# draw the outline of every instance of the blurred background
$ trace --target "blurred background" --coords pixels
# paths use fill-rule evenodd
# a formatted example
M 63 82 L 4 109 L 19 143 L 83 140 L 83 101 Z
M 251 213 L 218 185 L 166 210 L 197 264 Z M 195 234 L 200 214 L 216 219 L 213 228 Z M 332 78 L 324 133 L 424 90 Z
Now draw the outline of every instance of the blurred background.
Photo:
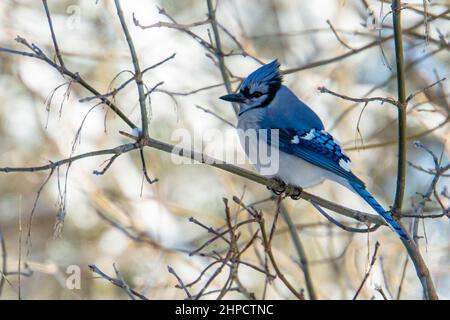
M 185 283 L 193 282 L 212 261 L 209 257 L 188 254 L 210 238 L 211 233 L 187 219 L 193 217 L 207 226 L 221 228 L 226 224 L 223 198 L 242 197 L 245 204 L 266 200 L 254 206 L 263 211 L 267 224 L 273 220 L 276 205 L 265 187 L 212 167 L 196 164 L 177 164 L 168 153 L 146 148 L 145 155 L 149 175 L 160 180 L 151 185 L 143 180 L 142 167 L 138 150 L 120 156 L 103 175 L 94 175 L 108 156 L 88 158 L 55 169 L 35 204 L 37 194 L 50 172 L 0 173 L 0 231 L 6 251 L 7 278 L 0 293 L 3 299 L 38 299 L 128 299 L 126 291 L 113 285 L 90 270 L 88 265 L 94 265 L 113 278 L 117 278 L 113 263 L 127 285 L 151 299 L 183 299 L 186 293 L 174 286 L 179 282 L 166 268 L 170 265 Z M 282 70 L 307 66 L 284 76 L 284 83 L 319 114 L 328 130 L 340 141 L 353 161 L 353 169 L 386 208 L 393 204 L 396 182 L 396 110 L 391 104 L 357 104 L 317 91 L 319 86 L 353 97 L 378 96 L 397 98 L 393 40 L 378 43 L 378 39 L 393 34 L 389 2 L 346 0 L 297 1 L 265 0 L 219 0 L 216 9 L 222 46 L 233 90 L 242 79 L 261 64 L 279 58 Z M 146 0 L 142 1 L 122 1 L 124 15 L 143 69 L 177 53 L 174 58 L 144 74 L 144 82 L 150 88 L 163 81 L 151 95 L 150 136 L 176 145 L 175 132 L 181 128 L 192 134 L 192 141 L 183 144 L 198 151 L 207 148 L 216 155 L 231 149 L 241 153 L 233 129 L 229 124 L 203 109 L 210 110 L 232 124 L 237 122 L 231 105 L 217 98 L 226 92 L 216 58 L 185 30 L 191 31 L 209 43 L 213 37 L 210 23 L 191 24 L 207 20 L 207 1 Z M 119 130 L 132 132 L 124 122 L 96 100 L 79 102 L 92 94 L 41 60 L 0 52 L 0 167 L 21 167 L 41 165 L 77 154 L 114 147 L 130 141 Z M 421 287 L 411 263 L 405 266 L 406 252 L 397 237 L 385 226 L 370 234 L 349 233 L 330 223 L 306 201 L 282 201 L 295 223 L 307 258 L 317 297 L 321 299 L 351 299 L 366 273 L 376 240 L 380 242 L 379 257 L 359 298 L 382 299 L 379 288 L 391 299 L 395 299 L 401 282 L 401 299 L 422 299 Z M 130 78 L 133 67 L 113 1 L 48 1 L 54 29 L 66 68 L 78 74 L 101 93 L 106 93 Z M 424 25 L 423 1 L 415 0 L 402 10 L 403 27 L 421 26 L 404 33 L 407 94 L 415 92 L 448 75 L 450 58 L 448 53 L 449 13 Z M 415 148 L 412 141 L 419 140 L 447 164 L 449 151 L 449 116 L 448 79 L 414 97 L 408 109 L 408 161 L 422 168 L 434 169 L 433 159 L 424 150 Z M 41 1 L 0 1 L 0 47 L 26 51 L 25 47 L 13 40 L 19 36 L 36 45 L 53 59 L 54 49 L 45 11 Z M 421 251 L 433 277 L 440 299 L 450 299 L 449 242 L 450 229 L 447 217 L 419 221 Z M 283 220 L 279 218 L 272 245 L 280 267 L 296 288 L 305 288 L 304 278 L 293 243 Z M 294 298 L 281 281 L 275 280 L 265 289 L 265 275 L 241 263 L 238 273 L 243 286 L 260 300 L 264 290 L 266 298 L 277 299 Z M 414 211 L 434 176 L 408 165 L 405 210 Z M 372 213 L 359 197 L 332 183 L 326 182 L 307 191 L 342 205 Z M 141 123 L 136 85 L 132 83 L 112 98 L 133 122 Z M 248 262 L 258 266 L 264 251 L 259 243 L 241 257 Z M 447 2 L 437 0 L 427 4 L 427 11 L 431 18 L 449 9 Z M 310 63 L 341 56 L 375 41 L 375 45 L 333 62 L 314 67 Z M 226 269 L 208 285 L 208 290 L 221 289 L 228 279 Z M 133 23 L 132 14 L 143 27 L 160 22 L 173 23 L 168 16 L 176 20 L 180 28 L 169 28 L 162 25 L 141 29 Z M 441 205 L 433 198 L 425 206 L 426 214 L 442 214 Z M 215 136 L 202 146 L 202 134 L 227 131 L 226 142 Z M 209 268 L 202 279 L 190 289 L 198 293 L 216 268 Z M 79 288 L 71 288 L 69 278 L 78 267 L 80 277 Z M 227 242 L 217 240 L 205 252 L 225 250 Z M 444 192 L 450 178 L 443 176 L 437 185 L 436 193 Z M 238 290 L 229 292 L 224 298 L 246 299 L 246 295 Z M 355 226 L 355 221 L 330 212 L 332 216 L 345 224 Z M 251 229 L 241 229 L 241 240 L 251 239 Z M 57 228 L 62 214 L 66 218 L 59 234 Z M 230 212 L 237 212 L 238 206 L 230 200 Z M 449 207 L 449 199 L 442 195 L 443 206 Z M 403 223 L 409 227 L 413 219 L 404 218 Z M 216 298 L 216 292 L 203 298 Z

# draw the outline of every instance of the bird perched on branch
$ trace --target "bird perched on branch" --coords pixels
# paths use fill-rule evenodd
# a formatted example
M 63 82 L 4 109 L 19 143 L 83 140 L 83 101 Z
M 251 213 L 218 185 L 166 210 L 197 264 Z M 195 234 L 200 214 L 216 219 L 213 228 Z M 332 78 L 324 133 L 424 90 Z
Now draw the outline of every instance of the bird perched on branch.
M 293 92 L 282 84 L 282 77 L 279 71 L 279 62 L 275 60 L 251 73 L 242 83 L 237 93 L 223 96 L 219 98 L 240 105 L 239 112 L 238 128 L 240 139 L 246 153 L 262 175 L 268 176 L 294 186 L 306 188 L 317 184 L 326 179 L 332 180 L 359 194 L 387 223 L 398 235 L 402 240 L 409 240 L 407 233 L 377 201 L 369 192 L 362 181 L 351 171 L 351 161 L 331 135 L 325 131 L 323 123 L 315 112 L 295 96 Z M 277 162 L 276 172 L 269 172 L 261 159 L 261 155 L 264 148 L 272 155 L 271 160 Z M 256 136 L 257 140 L 252 140 L 251 136 Z

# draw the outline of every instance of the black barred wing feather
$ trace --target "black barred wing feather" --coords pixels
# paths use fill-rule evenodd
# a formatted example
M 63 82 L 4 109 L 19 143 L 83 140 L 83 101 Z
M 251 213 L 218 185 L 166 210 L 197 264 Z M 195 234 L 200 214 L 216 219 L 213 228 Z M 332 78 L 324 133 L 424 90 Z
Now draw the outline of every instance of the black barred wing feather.
M 321 167 L 349 180 L 350 182 L 357 183 L 363 186 L 365 184 L 351 172 L 351 161 L 343 152 L 340 146 L 335 141 L 331 135 L 322 129 L 314 128 L 308 130 L 280 129 L 279 134 L 279 147 L 281 151 L 295 155 L 317 166 Z

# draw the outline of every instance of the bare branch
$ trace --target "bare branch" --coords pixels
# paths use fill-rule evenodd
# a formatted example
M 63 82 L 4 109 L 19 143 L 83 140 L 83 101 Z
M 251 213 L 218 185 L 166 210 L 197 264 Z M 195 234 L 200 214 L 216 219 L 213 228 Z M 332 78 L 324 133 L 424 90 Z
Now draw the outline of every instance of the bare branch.
M 348 232 L 357 233 L 370 233 L 377 230 L 377 229 L 381 226 L 376 224 L 372 227 L 362 229 L 350 227 L 343 224 L 335 219 L 331 216 L 326 213 L 321 207 L 313 203 L 313 206 L 329 221 L 333 224 L 344 230 Z
M 128 285 L 119 279 L 113 278 L 108 275 L 99 269 L 97 266 L 93 265 L 89 265 L 90 270 L 95 273 L 99 275 L 100 277 L 105 279 L 114 285 L 121 288 L 125 290 L 128 288 L 128 292 L 142 300 L 149 300 L 147 297 L 133 289 L 129 288 Z
M 0 297 L 2 294 L 4 285 L 6 281 L 6 275 L 8 274 L 7 265 L 7 257 L 6 244 L 2 230 L 0 228 L 0 247 L 2 254 L 2 269 L 0 273 Z
M 327 24 L 329 25 L 331 30 L 335 36 L 338 41 L 346 48 L 353 51 L 354 49 L 347 44 L 341 39 L 336 30 L 330 21 L 331 20 L 326 20 Z
M 125 81 L 118 87 L 109 92 L 106 93 L 101 95 L 96 95 L 80 99 L 79 102 L 87 102 L 95 99 L 99 99 L 101 100 L 110 96 L 114 96 L 123 89 L 130 83 L 135 80 L 135 75 L 132 75 L 134 76 Z M 142 75 L 146 73 L 148 71 L 157 67 L 174 58 L 176 54 L 174 52 L 172 55 L 157 63 L 153 65 L 142 70 Z
M 282 71 L 283 74 L 289 74 L 297 72 L 304 70 L 310 69 L 329 64 L 333 63 L 338 62 L 359 53 L 376 46 L 380 44 L 390 40 L 395 36 L 391 35 L 383 37 L 378 40 L 373 41 L 361 47 L 354 49 L 353 50 L 338 56 L 313 62 L 314 63 L 308 63 L 304 65 L 288 69 Z M 450 12 L 450 9 L 448 9 L 443 12 L 439 14 L 432 17 L 430 16 L 427 21 L 430 22 L 439 18 L 444 17 Z M 413 30 L 417 28 L 423 24 L 423 20 L 404 30 L 404 31 L 408 31 Z
M 183 282 L 181 278 L 180 278 L 172 267 L 168 266 L 167 265 L 168 271 L 168 272 L 174 275 L 179 283 L 181 287 L 184 291 L 189 299 L 193 298 L 186 286 Z
M 394 99 L 390 98 L 377 97 L 361 98 L 355 98 L 340 94 L 332 91 L 324 87 L 318 87 L 318 90 L 322 93 L 327 93 L 338 97 L 342 99 L 360 103 L 367 103 L 375 101 L 378 101 L 382 103 L 388 103 L 398 107 L 398 104 Z
M 378 250 L 380 245 L 379 242 L 376 242 L 374 252 L 368 269 L 366 273 L 352 300 L 356 300 L 365 283 L 369 276 L 374 264 L 375 264 L 377 258 Z
M 219 68 L 222 76 L 227 93 L 230 94 L 232 93 L 232 88 L 231 88 L 229 76 L 226 69 L 225 64 L 221 41 L 215 14 L 216 12 L 212 4 L 212 0 L 207 0 L 208 14 L 209 20 L 213 31 L 215 42 L 215 48 L 214 52 L 218 61 Z M 238 113 L 239 109 L 238 105 L 235 103 L 232 104 L 236 114 Z
M 196 109 L 197 108 L 205 112 L 206 113 L 213 115 L 215 117 L 226 124 L 234 128 L 236 126 L 233 124 L 229 121 L 225 119 L 221 116 L 214 112 L 208 109 L 206 109 L 198 105 L 196 105 Z
M 65 164 L 70 163 L 86 158 L 110 154 L 121 154 L 126 153 L 132 150 L 139 148 L 139 145 L 132 143 L 128 143 L 117 147 L 112 149 L 107 149 L 94 151 L 82 154 L 53 162 L 46 165 L 31 167 L 0 167 L 0 172 L 8 173 L 15 172 L 33 172 L 51 170 Z
M 136 83 L 138 89 L 140 109 L 141 113 L 142 131 L 143 138 L 148 136 L 148 114 L 145 99 L 144 85 L 142 77 L 142 73 L 139 64 L 139 62 L 133 41 L 127 27 L 120 4 L 120 0 L 115 0 L 115 4 L 120 22 L 128 44 L 134 68 L 134 79 Z
M 429 85 L 422 89 L 409 95 L 407 99 L 405 100 L 408 102 L 412 100 L 413 98 L 419 94 L 428 90 L 436 85 L 441 83 L 442 82 L 448 80 L 445 78 L 446 77 L 442 78 Z M 427 0 L 423 0 L 425 1 Z
M 52 21 L 47 2 L 47 0 L 42 0 L 45 10 L 49 26 L 51 33 L 51 35 L 56 56 L 62 69 L 64 68 L 64 61 L 63 61 L 61 53 L 58 46 L 55 34 L 53 27 Z

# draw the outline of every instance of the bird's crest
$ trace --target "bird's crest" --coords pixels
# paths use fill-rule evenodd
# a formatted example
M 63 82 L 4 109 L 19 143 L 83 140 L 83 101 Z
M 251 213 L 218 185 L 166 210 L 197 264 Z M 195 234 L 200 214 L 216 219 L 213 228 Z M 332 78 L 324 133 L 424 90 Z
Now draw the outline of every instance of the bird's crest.
M 262 66 L 250 74 L 242 83 L 241 88 L 249 88 L 255 86 L 255 87 L 262 84 L 265 84 L 271 87 L 277 87 L 281 86 L 282 78 L 281 73 L 280 75 L 279 69 L 280 65 L 277 59 L 276 59 L 271 62 L 267 64 Z

